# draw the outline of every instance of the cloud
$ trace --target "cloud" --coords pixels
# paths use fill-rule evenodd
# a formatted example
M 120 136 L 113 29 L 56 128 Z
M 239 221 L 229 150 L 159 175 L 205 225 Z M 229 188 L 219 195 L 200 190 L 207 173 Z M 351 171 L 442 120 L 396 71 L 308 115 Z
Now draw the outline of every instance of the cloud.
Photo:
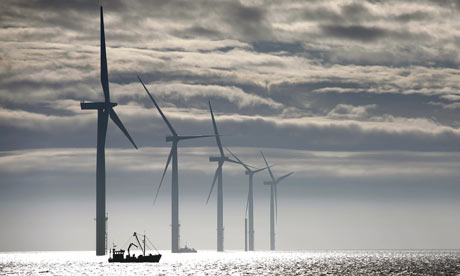
M 394 17 L 397 20 L 402 22 L 419 21 L 424 21 L 431 17 L 431 14 L 426 12 L 420 11 L 416 11 L 412 12 L 402 13 Z
M 3 108 L 0 108 L 0 124 L 3 126 L 9 126 L 21 129 L 49 131 L 53 131 L 57 130 L 71 126 L 75 128 L 81 127 L 82 125 L 87 123 L 91 119 L 86 115 L 77 117 L 71 116 L 60 116 L 46 115 L 39 113 L 30 112 L 19 110 L 11 110 Z M 65 102 L 65 107 L 73 110 L 76 108 L 67 104 L 70 102 Z
M 366 119 L 369 117 L 368 110 L 376 108 L 376 105 L 357 106 L 353 106 L 344 104 L 339 104 L 333 108 L 327 115 L 327 117 L 334 118 L 355 119 Z
M 374 42 L 386 38 L 391 37 L 396 40 L 418 40 L 418 38 L 424 37 L 429 38 L 427 34 L 423 33 L 419 33 L 403 31 L 399 31 L 391 30 L 376 26 L 350 25 L 331 25 L 321 25 L 320 28 L 324 35 L 336 38 L 340 38 L 354 40 L 364 42 Z
M 403 177 L 408 178 L 416 174 L 418 178 L 448 175 L 456 175 L 456 165 L 459 157 L 459 153 L 431 152 L 383 151 L 350 152 L 344 151 L 317 151 L 291 150 L 271 148 L 262 148 L 270 164 L 278 164 L 272 168 L 276 176 L 280 176 L 291 171 L 295 172 L 294 178 L 325 178 L 323 177 L 366 179 L 391 177 Z M 0 153 L 0 169 L 3 174 L 16 174 L 45 173 L 53 170 L 63 173 L 79 173 L 90 174 L 94 173 L 95 153 L 95 148 L 62 148 L 52 149 L 5 151 Z M 107 149 L 106 161 L 111 171 L 134 174 L 139 173 L 150 173 L 159 177 L 163 171 L 169 151 L 168 147 L 143 147 L 138 150 L 130 149 Z M 209 168 L 208 156 L 218 153 L 215 147 L 180 147 L 180 166 L 183 174 L 194 173 L 203 173 L 211 177 L 214 172 L 214 168 Z M 258 150 L 244 147 L 235 147 L 231 149 L 243 162 L 260 167 L 264 165 Z M 244 169 L 237 165 L 230 165 L 225 167 L 225 173 L 234 176 L 243 174 Z
M 324 33 L 329 36 L 332 36 L 340 38 L 344 38 L 366 42 L 369 41 L 374 41 L 384 37 L 388 35 L 388 32 L 384 29 L 377 27 L 368 27 L 356 25 L 349 26 L 335 25 L 324 25 L 320 27 Z
M 238 1 L 232 1 L 226 6 L 225 11 L 226 19 L 228 23 L 233 29 L 237 33 L 241 33 L 245 39 L 252 40 L 269 40 L 271 37 L 271 28 L 269 22 L 266 18 L 264 9 L 260 6 L 254 6 L 252 7 L 243 5 Z
M 242 108 L 249 106 L 255 106 L 260 105 L 268 108 L 277 109 L 282 108 L 282 104 L 276 102 L 270 99 L 263 98 L 259 96 L 246 93 L 240 88 L 229 86 L 205 85 L 195 85 L 176 83 L 156 83 L 153 85 L 148 85 L 148 89 L 155 94 L 159 94 L 164 98 L 175 99 L 183 101 L 189 101 L 196 97 L 201 101 L 207 98 L 223 98 L 236 105 L 237 107 Z
M 328 1 L 269 3 L 218 1 L 201 1 L 190 3 L 181 1 L 155 2 L 134 1 L 128 5 L 125 1 L 106 5 L 105 12 L 111 94 L 125 125 L 147 142 L 145 124 L 155 130 L 163 127 L 151 120 L 155 113 L 135 77 L 136 71 L 141 74 L 164 107 L 186 132 L 193 130 L 209 131 L 206 101 L 212 100 L 217 112 L 230 119 L 225 122 L 232 131 L 243 126 L 249 135 L 248 144 L 255 144 L 259 133 L 286 131 L 293 135 L 277 134 L 262 143 L 271 147 L 288 137 L 292 148 L 339 146 L 331 137 L 338 136 L 348 137 L 355 129 L 364 141 L 370 136 L 400 138 L 398 148 L 408 147 L 408 139 L 421 134 L 415 148 L 423 148 L 423 139 L 448 139 L 447 145 L 456 146 L 448 137 L 457 133 L 457 121 L 445 106 L 432 104 L 453 100 L 459 90 L 457 68 L 459 63 L 453 12 L 432 3 L 415 4 L 405 1 L 396 3 L 355 1 L 341 2 Z M 98 4 L 86 2 L 66 4 L 44 1 L 41 6 L 33 2 L 8 2 L 3 10 L 1 36 L 5 54 L 2 58 L 0 89 L 1 126 L 9 136 L 21 136 L 14 143 L 21 143 L 33 133 L 39 137 L 52 137 L 49 143 L 64 146 L 66 140 L 84 147 L 93 140 L 75 132 L 90 133 L 96 115 L 79 111 L 79 101 L 99 101 L 102 97 L 99 76 Z M 79 138 L 58 140 L 50 129 L 67 129 L 72 123 L 74 128 L 66 131 Z M 79 23 L 74 25 L 56 20 L 71 21 L 75 14 L 80 15 Z M 324 135 L 324 142 L 316 138 L 313 144 L 301 135 L 317 137 Z M 368 148 L 382 147 L 370 141 Z M 20 19 L 15 19 L 14 14 L 21 14 Z
M 430 102 L 430 104 L 435 106 L 439 106 L 445 109 L 451 110 L 460 109 L 460 102 L 442 103 L 444 102 Z

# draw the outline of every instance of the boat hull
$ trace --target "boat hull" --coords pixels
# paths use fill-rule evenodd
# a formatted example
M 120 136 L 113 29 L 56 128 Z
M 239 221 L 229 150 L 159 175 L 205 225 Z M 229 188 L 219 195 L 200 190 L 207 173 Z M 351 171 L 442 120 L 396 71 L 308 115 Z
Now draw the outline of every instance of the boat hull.
M 178 252 L 176 253 L 197 253 L 197 251 L 193 248 L 180 248 Z
M 109 258 L 108 260 L 111 264 L 112 262 L 129 263 L 140 263 L 149 262 L 158 263 L 160 260 L 162 256 L 161 254 L 156 254 L 158 255 L 151 255 L 143 256 L 141 255 L 137 257 L 131 257 L 127 256 L 122 258 Z

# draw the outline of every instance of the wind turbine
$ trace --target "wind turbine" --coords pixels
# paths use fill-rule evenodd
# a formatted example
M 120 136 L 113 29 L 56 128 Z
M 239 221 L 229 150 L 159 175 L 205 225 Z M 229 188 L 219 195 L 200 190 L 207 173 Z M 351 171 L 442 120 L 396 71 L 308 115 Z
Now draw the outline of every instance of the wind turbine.
M 172 145 L 162 177 L 155 196 L 154 204 L 155 204 L 160 189 L 166 172 L 168 168 L 170 162 L 172 158 L 172 160 L 171 203 L 171 224 L 172 228 L 171 235 L 171 251 L 174 253 L 180 253 L 179 230 L 180 225 L 179 222 L 179 197 L 178 166 L 178 157 L 177 150 L 179 141 L 184 140 L 199 138 L 209 137 L 213 137 L 215 135 L 205 135 L 183 136 L 178 135 L 176 131 L 170 123 L 147 88 L 144 83 L 138 75 L 138 78 L 141 83 L 163 119 L 170 131 L 172 135 L 166 137 L 166 142 L 172 142 Z
M 105 145 L 108 122 L 108 118 L 110 117 L 114 123 L 118 126 L 136 149 L 138 148 L 115 112 L 113 108 L 118 104 L 110 101 L 107 63 L 105 41 L 103 17 L 103 9 L 101 5 L 100 10 L 100 15 L 101 57 L 101 82 L 104 94 L 105 102 L 91 102 L 89 103 L 81 102 L 81 110 L 92 109 L 98 109 L 97 140 L 97 153 L 96 176 L 96 255 L 105 255 L 105 236 L 106 232 L 105 225 L 106 216 L 105 203 L 106 199 L 105 192 Z
M 261 153 L 263 158 L 268 169 L 270 176 L 272 180 L 270 181 L 264 181 L 265 186 L 266 185 L 270 185 L 270 250 L 275 250 L 275 217 L 277 222 L 277 187 L 278 183 L 294 173 L 295 172 L 291 172 L 278 178 L 275 178 L 267 162 L 263 153 L 262 151 Z
M 248 228 L 249 236 L 249 251 L 254 251 L 254 215 L 253 192 L 253 178 L 254 174 L 255 174 L 262 171 L 266 169 L 267 167 L 262 168 L 258 169 L 251 169 L 250 166 L 244 163 L 234 154 L 227 148 L 226 148 L 229 153 L 246 169 L 245 174 L 249 176 L 249 186 L 247 202 L 245 216 L 247 213 L 249 222 L 248 221 L 249 230 Z
M 207 200 L 206 205 L 208 202 L 216 181 L 218 178 L 217 195 L 217 251 L 220 252 L 224 251 L 224 239 L 223 216 L 223 194 L 222 171 L 222 167 L 225 161 L 235 163 L 239 163 L 225 156 L 220 138 L 214 117 L 210 101 L 209 102 L 209 106 L 215 135 L 217 144 L 221 156 L 213 156 L 209 157 L 209 162 L 218 162 L 218 166 L 216 170 L 212 184 Z

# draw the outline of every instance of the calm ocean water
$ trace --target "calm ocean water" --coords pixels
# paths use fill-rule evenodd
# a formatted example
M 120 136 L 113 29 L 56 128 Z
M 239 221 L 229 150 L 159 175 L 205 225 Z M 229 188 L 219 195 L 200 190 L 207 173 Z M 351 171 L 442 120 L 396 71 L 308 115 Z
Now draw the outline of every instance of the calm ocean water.
M 0 253 L 0 275 L 7 275 L 460 275 L 460 251 L 308 251 L 286 252 L 234 252 L 218 253 L 210 251 L 204 251 L 194 254 L 173 254 L 163 251 L 163 257 L 160 263 L 156 264 L 115 264 L 107 262 L 107 257 L 95 257 L 93 251 L 75 252 L 35 252 L 13 253 Z

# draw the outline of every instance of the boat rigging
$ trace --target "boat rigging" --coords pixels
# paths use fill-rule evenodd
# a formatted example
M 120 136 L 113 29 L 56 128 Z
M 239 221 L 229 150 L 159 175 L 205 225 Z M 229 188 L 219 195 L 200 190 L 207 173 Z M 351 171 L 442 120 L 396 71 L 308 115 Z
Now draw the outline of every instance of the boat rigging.
M 140 235 L 142 239 L 142 244 L 139 238 L 139 236 L 135 231 L 133 235 L 137 244 L 131 242 L 128 247 L 126 251 L 127 251 L 127 255 L 125 257 L 125 250 L 121 249 L 116 251 L 116 245 L 113 245 L 113 249 L 110 250 L 112 255 L 108 260 L 110 262 L 159 262 L 162 256 L 145 234 L 144 235 Z M 135 254 L 130 255 L 130 250 L 132 246 L 141 249 L 142 253 L 143 254 L 136 257 Z M 147 246 L 146 242 L 147 240 L 155 250 L 157 254 L 152 254 L 146 255 L 146 250 Z

